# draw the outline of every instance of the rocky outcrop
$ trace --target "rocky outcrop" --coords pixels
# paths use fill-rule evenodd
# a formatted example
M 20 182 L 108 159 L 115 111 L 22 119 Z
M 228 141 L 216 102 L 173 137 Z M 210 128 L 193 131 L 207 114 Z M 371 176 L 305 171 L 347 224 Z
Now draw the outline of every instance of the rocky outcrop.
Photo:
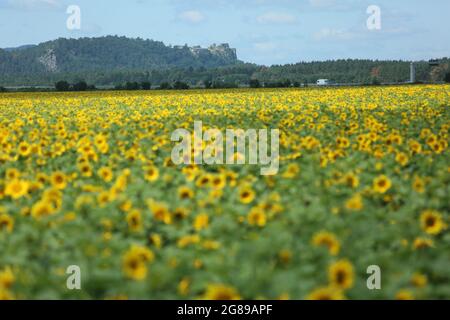
M 58 71 L 57 60 L 56 55 L 53 49 L 48 49 L 46 53 L 42 56 L 38 58 L 38 61 L 42 64 L 43 64 L 47 71 L 51 72 L 55 72 Z

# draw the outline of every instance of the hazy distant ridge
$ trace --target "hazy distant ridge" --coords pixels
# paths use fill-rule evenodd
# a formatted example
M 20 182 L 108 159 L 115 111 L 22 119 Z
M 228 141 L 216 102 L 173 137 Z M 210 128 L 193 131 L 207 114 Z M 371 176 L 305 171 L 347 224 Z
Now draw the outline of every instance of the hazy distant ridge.
M 30 45 L 13 48 L 8 48 L 0 51 L 0 72 L 4 75 L 38 73 L 49 73 L 60 72 L 67 73 L 89 71 L 140 70 L 147 70 L 162 69 L 174 67 L 203 67 L 207 68 L 238 64 L 236 50 L 231 48 L 227 44 L 213 45 L 208 48 L 182 46 L 170 47 L 159 41 L 126 38 L 126 37 L 109 36 L 97 38 L 62 39 L 42 43 L 36 46 Z

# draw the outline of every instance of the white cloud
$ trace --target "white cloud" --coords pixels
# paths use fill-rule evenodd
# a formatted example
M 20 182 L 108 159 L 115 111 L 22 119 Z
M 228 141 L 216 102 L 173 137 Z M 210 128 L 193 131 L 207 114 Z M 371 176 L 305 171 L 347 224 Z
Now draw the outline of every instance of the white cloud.
M 8 7 L 16 9 L 25 10 L 45 9 L 58 8 L 62 6 L 61 2 L 58 0 L 6 0 L 5 6 Z
M 254 49 L 258 50 L 256 51 L 265 52 L 272 51 L 277 48 L 276 44 L 272 42 L 259 42 L 253 44 Z
M 257 17 L 257 21 L 260 23 L 275 23 L 279 24 L 288 23 L 292 23 L 296 21 L 297 20 L 295 16 L 291 14 L 274 12 L 269 12 L 264 14 Z
M 310 5 L 314 7 L 327 7 L 331 6 L 335 4 L 335 0 L 309 0 Z
M 314 38 L 317 40 L 324 40 L 328 39 L 339 40 L 349 40 L 355 38 L 356 34 L 350 31 L 343 29 L 323 28 L 321 30 L 315 33 L 314 34 Z
M 195 10 L 188 10 L 190 11 L 185 11 L 180 14 L 179 17 L 182 21 L 190 23 L 199 23 L 205 20 L 205 16 L 200 12 Z

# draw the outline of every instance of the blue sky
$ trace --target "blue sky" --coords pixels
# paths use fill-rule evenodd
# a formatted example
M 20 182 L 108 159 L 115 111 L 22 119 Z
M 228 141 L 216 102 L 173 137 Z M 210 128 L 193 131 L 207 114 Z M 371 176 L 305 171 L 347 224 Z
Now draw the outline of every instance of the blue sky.
M 238 50 L 238 57 L 243 61 L 269 65 L 342 58 L 402 59 L 410 60 L 427 59 L 450 56 L 449 25 L 450 0 L 420 0 L 78 0 L 0 0 L 0 48 L 11 47 L 26 44 L 35 44 L 60 37 L 91 37 L 107 35 L 121 35 L 159 40 L 172 45 L 183 44 L 208 46 L 213 43 L 227 42 Z M 81 30 L 67 30 L 66 23 L 68 16 L 66 10 L 69 5 L 78 5 L 81 10 Z M 366 21 L 370 16 L 366 11 L 369 5 L 378 5 L 381 10 L 381 30 L 367 30 Z

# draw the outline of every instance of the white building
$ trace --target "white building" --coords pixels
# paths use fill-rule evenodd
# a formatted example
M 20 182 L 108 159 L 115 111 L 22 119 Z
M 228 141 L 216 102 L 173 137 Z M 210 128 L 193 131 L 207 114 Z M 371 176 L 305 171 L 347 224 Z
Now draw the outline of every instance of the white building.
M 330 84 L 330 80 L 328 79 L 319 79 L 316 84 L 319 86 L 325 86 Z

